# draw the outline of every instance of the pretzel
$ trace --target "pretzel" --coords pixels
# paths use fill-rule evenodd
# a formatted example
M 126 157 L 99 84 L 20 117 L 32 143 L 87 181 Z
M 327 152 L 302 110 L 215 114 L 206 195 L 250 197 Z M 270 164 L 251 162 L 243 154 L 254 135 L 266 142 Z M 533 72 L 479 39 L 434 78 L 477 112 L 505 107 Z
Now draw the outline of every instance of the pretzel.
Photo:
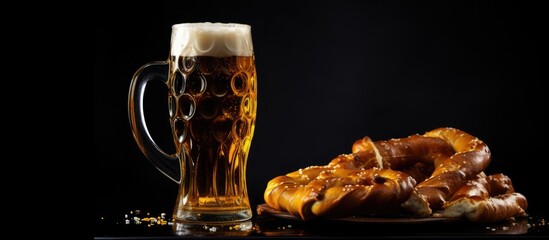
M 430 178 L 418 184 L 416 187 L 421 195 L 426 196 L 432 210 L 440 209 L 448 196 L 450 196 L 469 180 L 473 178 L 487 168 L 491 160 L 491 154 L 487 145 L 477 138 L 460 130 L 453 128 L 440 128 L 428 132 L 423 136 L 432 137 L 437 137 L 446 140 L 453 148 L 456 153 L 448 159 L 444 161 L 439 165 L 435 165 L 435 169 Z
M 366 169 L 374 167 L 387 168 L 408 172 L 412 175 L 416 176 L 415 179 L 418 183 L 430 176 L 435 166 L 440 164 L 455 154 L 453 148 L 445 141 L 439 138 L 425 137 L 417 134 L 405 138 L 393 139 L 385 141 L 379 141 L 373 142 L 369 137 L 365 137 L 356 141 L 352 146 L 353 158 L 346 157 L 345 155 L 337 157 L 330 162 L 330 166 L 340 166 L 344 168 Z
M 378 162 L 382 162 L 383 167 L 399 170 L 407 166 L 421 162 L 435 167 L 429 178 L 420 182 L 416 187 L 420 196 L 429 203 L 430 210 L 440 209 L 448 196 L 452 195 L 457 189 L 483 171 L 489 165 L 491 158 L 490 152 L 486 144 L 477 138 L 463 131 L 453 128 L 440 128 L 427 132 L 423 136 L 415 135 L 405 138 L 373 142 L 367 137 L 354 142 L 352 150 L 355 154 L 367 156 L 368 160 L 354 160 L 368 167 L 373 164 L 372 156 L 376 156 Z M 429 214 L 427 209 L 420 211 Z
M 525 210 L 528 206 L 526 198 L 522 194 L 514 192 L 511 180 L 506 176 L 502 174 L 497 174 L 486 176 L 483 172 L 474 179 L 468 182 L 463 186 L 452 196 L 451 200 L 443 205 L 444 210 L 441 216 L 452 217 L 465 217 L 471 221 L 480 222 L 493 222 L 503 220 L 511 217 L 525 215 Z
M 264 197 L 267 204 L 276 209 L 285 210 L 294 215 L 299 216 L 304 220 L 327 216 L 332 217 L 340 217 L 352 215 L 385 214 L 398 212 L 399 206 L 408 199 L 416 183 L 411 177 L 403 173 L 387 169 L 380 169 L 376 168 L 365 170 L 338 169 L 327 166 L 313 166 L 272 179 L 267 185 Z
M 465 197 L 470 198 L 487 198 L 498 195 L 512 193 L 515 191 L 510 178 L 502 174 L 495 174 L 488 176 L 483 172 L 482 172 L 473 179 L 469 181 L 464 185 L 456 191 L 450 199 L 452 201 Z
M 439 128 L 420 135 L 414 135 L 404 138 L 373 142 L 368 136 L 358 140 L 352 145 L 352 154 L 339 155 L 327 165 L 310 167 L 275 178 L 268 183 L 264 196 L 266 203 L 276 209 L 285 210 L 306 220 L 318 217 L 325 217 L 397 213 L 403 210 L 414 216 L 430 216 L 434 210 L 443 210 L 443 216 L 464 216 L 473 221 L 494 221 L 523 214 L 527 206 L 525 197 L 514 192 L 510 179 L 502 175 L 485 176 L 483 172 L 490 163 L 491 155 L 487 145 L 477 138 L 463 131 L 453 128 Z M 480 213 L 474 213 L 476 208 Z

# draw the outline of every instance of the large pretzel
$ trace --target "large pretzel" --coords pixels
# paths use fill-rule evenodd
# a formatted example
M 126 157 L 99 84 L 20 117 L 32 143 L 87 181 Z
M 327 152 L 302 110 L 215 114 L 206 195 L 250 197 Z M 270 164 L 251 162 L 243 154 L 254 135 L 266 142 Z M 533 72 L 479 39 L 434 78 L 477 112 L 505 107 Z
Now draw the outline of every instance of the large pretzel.
M 361 184 L 368 183 L 366 188 L 360 187 L 351 194 L 340 186 L 345 179 L 337 176 L 328 182 L 323 181 L 326 177 L 324 173 L 336 170 L 340 173 L 349 173 L 342 170 L 353 170 L 355 174 L 365 172 L 367 176 L 372 177 L 372 171 L 377 172 L 381 170 L 370 170 L 378 165 L 379 154 L 374 145 L 368 152 L 365 147 L 361 148 L 355 144 L 361 151 L 357 153 L 338 156 L 326 166 L 313 166 L 282 176 L 276 177 L 268 183 L 264 196 L 265 202 L 275 209 L 284 210 L 306 219 L 333 214 L 345 215 L 352 211 L 355 215 L 359 212 L 372 214 L 377 213 L 386 213 L 388 209 L 396 210 L 412 193 L 413 188 L 399 188 L 395 186 L 408 186 L 410 182 L 414 185 L 418 182 L 408 178 L 402 178 L 403 174 L 397 174 L 392 171 L 385 175 L 390 181 L 384 181 L 380 186 L 371 180 L 358 182 Z M 388 144 L 394 145 L 391 156 L 385 151 L 381 151 L 386 166 L 393 165 L 398 168 L 409 168 L 411 173 L 415 169 L 425 169 L 413 166 L 420 162 L 431 163 L 436 160 L 438 162 L 446 159 L 453 154 L 453 150 L 445 141 L 435 138 L 428 138 L 415 135 L 406 139 L 383 142 L 377 142 L 387 150 Z M 422 204 L 423 214 L 418 214 L 419 210 L 410 210 L 417 215 L 426 215 L 431 213 L 428 205 Z M 417 173 L 416 179 L 425 180 L 424 173 Z M 377 205 L 366 204 L 366 202 L 381 201 L 385 203 Z M 387 194 L 393 194 L 392 198 L 400 201 L 387 201 Z M 353 210 L 349 207 L 358 205 L 362 206 L 362 210 Z M 336 188 L 328 190 L 335 184 L 339 184 Z M 376 189 L 376 194 L 372 194 L 371 188 Z M 312 208 L 313 204 L 324 207 Z M 343 211 L 342 206 L 351 210 Z M 365 144 L 373 144 L 368 138 L 369 142 Z M 354 186 L 358 183 L 350 183 Z M 380 190 L 382 186 L 384 191 Z
M 360 215 L 379 213 L 393 213 L 398 211 L 400 205 L 409 198 L 415 184 L 415 180 L 403 173 L 387 169 L 374 169 L 362 170 L 338 169 L 325 166 L 312 166 L 286 175 L 277 177 L 269 181 L 264 196 L 265 202 L 275 209 L 285 210 L 305 220 L 323 216 L 338 217 L 349 216 L 349 213 Z
M 482 195 L 488 202 L 482 203 L 469 201 L 477 198 L 465 197 L 457 198 L 456 192 L 468 184 L 474 184 L 473 178 L 481 176 L 490 162 L 490 152 L 486 144 L 469 134 L 455 128 L 440 128 L 428 132 L 423 135 L 414 135 L 404 138 L 373 142 L 370 138 L 366 137 L 355 142 L 352 149 L 353 153 L 336 157 L 326 166 L 308 168 L 275 178 L 269 182 L 264 196 L 267 203 L 274 208 L 287 211 L 308 220 L 317 216 L 346 216 L 394 211 L 397 205 L 416 216 L 430 216 L 433 210 L 438 210 L 444 206 L 445 216 L 465 216 L 474 221 L 490 221 L 510 217 L 524 213 L 526 206 L 526 199 L 520 194 L 509 192 L 495 198 Z M 356 175 L 361 174 L 371 176 L 370 171 L 380 172 L 390 168 L 383 179 L 390 179 L 391 187 L 377 188 L 381 191 L 364 191 L 347 195 L 341 185 L 347 174 Z M 338 172 L 325 184 L 320 184 L 319 180 L 325 179 L 326 171 Z M 395 200 L 373 205 L 375 199 L 384 199 L 390 194 Z M 496 210 L 482 210 L 482 214 L 471 214 L 475 207 L 487 208 L 491 207 Z M 418 183 L 414 189 L 398 188 L 394 186 L 408 186 L 409 181 L 413 184 Z M 362 183 L 367 182 L 371 185 L 372 181 L 354 181 L 357 188 L 364 189 Z M 467 211 L 459 207 L 464 205 L 471 206 Z M 514 204 L 515 206 L 505 206 L 496 208 L 503 204 Z
M 384 167 L 398 170 L 420 161 L 430 165 L 434 166 L 434 170 L 428 179 L 419 183 L 416 187 L 420 196 L 424 197 L 432 210 L 440 209 L 447 198 L 451 195 L 466 182 L 482 172 L 489 165 L 491 157 L 490 152 L 486 144 L 477 138 L 463 131 L 453 128 L 440 128 L 427 132 L 422 136 L 418 135 L 414 135 L 407 138 L 373 142 L 367 137 L 356 141 L 353 145 L 353 151 L 360 156 L 361 154 L 367 159 L 366 163 L 379 162 L 380 156 Z M 378 157 L 372 160 L 372 156 Z

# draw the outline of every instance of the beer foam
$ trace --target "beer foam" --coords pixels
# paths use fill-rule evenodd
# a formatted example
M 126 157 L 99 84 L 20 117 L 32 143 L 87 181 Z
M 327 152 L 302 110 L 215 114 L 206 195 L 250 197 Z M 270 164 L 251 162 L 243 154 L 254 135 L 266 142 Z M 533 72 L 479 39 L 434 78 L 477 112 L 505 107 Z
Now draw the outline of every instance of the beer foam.
M 230 23 L 212 23 L 206 22 L 204 23 L 191 23 L 177 24 L 172 26 L 171 50 L 171 56 L 209 56 L 216 57 L 239 56 L 253 56 L 253 47 L 251 37 L 251 29 L 250 25 Z

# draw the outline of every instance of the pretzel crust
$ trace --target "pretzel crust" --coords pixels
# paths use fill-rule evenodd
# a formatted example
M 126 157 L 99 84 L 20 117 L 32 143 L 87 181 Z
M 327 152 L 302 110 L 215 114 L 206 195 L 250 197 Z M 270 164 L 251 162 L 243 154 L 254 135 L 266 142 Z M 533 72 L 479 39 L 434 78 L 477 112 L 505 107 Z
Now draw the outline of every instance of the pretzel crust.
M 480 222 L 496 222 L 510 217 L 527 215 L 525 211 L 528 205 L 526 198 L 522 194 L 514 192 L 514 188 L 510 178 L 502 174 L 497 174 L 486 176 L 483 172 L 474 179 L 468 182 L 455 193 L 451 200 L 443 205 L 444 211 L 442 215 L 448 217 L 465 217 L 471 221 Z
M 264 197 L 267 204 L 276 209 L 282 209 L 305 220 L 326 216 L 333 217 L 342 217 L 347 216 L 351 213 L 358 215 L 397 213 L 399 206 L 408 199 L 414 188 L 415 180 L 406 174 L 388 169 L 373 169 L 363 170 L 337 169 L 325 166 L 312 166 L 286 175 L 277 177 L 269 181 Z
M 515 193 L 509 178 L 501 174 L 487 177 L 483 172 L 488 166 L 491 160 L 490 150 L 486 144 L 474 136 L 455 128 L 438 128 L 421 135 L 413 135 L 408 137 L 383 141 L 372 141 L 368 136 L 358 140 L 352 145 L 352 154 L 339 155 L 326 165 L 308 167 L 273 179 L 268 183 L 264 196 L 265 202 L 275 209 L 285 210 L 305 220 L 321 217 L 341 217 L 357 215 L 386 214 L 399 214 L 406 213 L 415 216 L 432 216 L 433 211 L 442 212 L 442 216 L 458 216 L 465 217 L 472 221 L 495 221 L 524 214 L 527 206 L 526 198 L 519 193 Z

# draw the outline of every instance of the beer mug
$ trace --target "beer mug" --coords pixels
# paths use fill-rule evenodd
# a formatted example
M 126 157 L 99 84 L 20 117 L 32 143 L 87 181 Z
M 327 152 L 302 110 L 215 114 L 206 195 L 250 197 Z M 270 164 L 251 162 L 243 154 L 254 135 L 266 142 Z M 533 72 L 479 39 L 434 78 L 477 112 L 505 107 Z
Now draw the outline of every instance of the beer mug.
M 257 80 L 250 25 L 241 24 L 203 23 L 173 24 L 169 59 L 165 61 L 151 62 L 141 67 L 134 75 L 130 86 L 128 103 L 130 123 L 135 140 L 146 157 L 163 173 L 179 185 L 179 191 L 173 215 L 176 221 L 191 222 L 223 222 L 242 221 L 252 218 L 252 213 L 247 192 L 246 177 L 246 166 L 255 126 L 257 99 Z M 176 153 L 169 154 L 160 149 L 151 137 L 146 125 L 143 109 L 143 97 L 147 83 L 152 80 L 159 80 L 165 83 L 169 92 L 167 102 L 169 116 Z

